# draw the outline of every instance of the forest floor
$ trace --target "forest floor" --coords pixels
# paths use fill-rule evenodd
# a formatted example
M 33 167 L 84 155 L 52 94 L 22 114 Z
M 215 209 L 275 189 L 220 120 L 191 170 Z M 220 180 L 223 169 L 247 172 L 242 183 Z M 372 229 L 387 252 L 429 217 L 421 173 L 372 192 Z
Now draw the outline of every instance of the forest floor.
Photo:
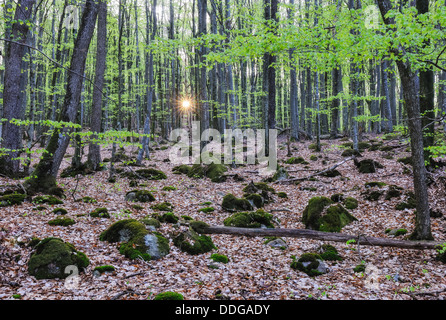
M 143 205 L 143 210 L 137 210 L 124 200 L 126 192 L 134 189 L 127 178 L 118 177 L 115 183 L 108 183 L 108 170 L 77 178 L 58 178 L 59 185 L 67 191 L 63 205 L 56 205 L 66 209 L 76 223 L 68 227 L 48 225 L 48 221 L 56 217 L 51 206 L 39 211 L 33 210 L 36 205 L 26 200 L 22 205 L 0 208 L 0 300 L 7 300 L 18 294 L 25 300 L 69 300 L 152 299 L 156 294 L 167 291 L 176 291 L 189 300 L 229 299 L 234 300 L 250 299 L 261 300 L 317 299 L 340 300 L 379 300 L 444 299 L 446 295 L 446 264 L 436 260 L 436 250 L 412 250 L 386 247 L 360 246 L 337 242 L 326 242 L 336 247 L 342 257 L 342 261 L 325 261 L 330 271 L 322 275 L 313 277 L 291 268 L 292 256 L 299 257 L 302 253 L 315 251 L 323 242 L 316 240 L 285 238 L 286 248 L 276 249 L 264 244 L 265 238 L 212 234 L 211 238 L 218 249 L 204 254 L 192 255 L 181 251 L 173 245 L 171 234 L 180 226 L 163 222 L 158 231 L 171 240 L 170 253 L 161 259 L 152 261 L 130 260 L 119 253 L 117 245 L 99 240 L 99 234 L 116 221 L 129 218 L 140 219 L 154 212 L 149 206 L 165 201 L 172 202 L 176 216 L 186 215 L 213 225 L 223 225 L 223 220 L 231 214 L 221 209 L 222 197 L 229 192 L 241 198 L 243 187 L 251 181 L 261 181 L 262 177 L 253 172 L 259 168 L 253 164 L 233 168 L 227 173 L 238 173 L 245 181 L 235 181 L 231 178 L 221 183 L 213 183 L 208 178 L 198 179 L 172 173 L 173 164 L 167 161 L 169 149 L 163 151 L 155 146 L 150 159 L 144 161 L 145 167 L 154 167 L 165 172 L 168 179 L 147 182 L 146 189 L 151 190 L 157 201 Z M 330 196 L 336 192 L 356 198 L 359 202 L 358 208 L 350 211 L 358 220 L 344 227 L 342 233 L 390 238 L 385 229 L 405 228 L 409 233 L 395 238 L 404 239 L 414 228 L 414 209 L 395 210 L 395 206 L 401 199 L 370 201 L 364 199 L 365 182 L 378 181 L 399 186 L 406 190 L 412 189 L 412 179 L 407 167 L 396 160 L 409 154 L 403 140 L 383 141 L 396 147 L 390 151 L 363 151 L 362 158 L 372 158 L 385 166 L 375 173 L 361 174 L 350 160 L 337 168 L 343 176 L 335 177 L 318 177 L 316 181 L 304 181 L 299 184 L 270 184 L 277 191 L 287 192 L 288 199 L 277 198 L 263 208 L 279 219 L 281 228 L 303 228 L 302 213 L 310 198 L 316 196 Z M 75 288 L 67 288 L 62 279 L 38 280 L 28 274 L 27 263 L 33 250 L 25 244 L 32 238 L 58 237 L 69 242 L 89 257 L 90 263 Z M 308 148 L 310 141 L 291 143 L 292 157 L 302 156 L 309 164 L 285 164 L 281 161 L 288 159 L 285 138 L 279 138 L 279 163 L 289 170 L 303 170 L 291 172 L 293 177 L 304 177 L 315 172 L 306 170 L 325 169 L 343 160 L 341 144 L 345 142 L 340 140 L 323 140 L 322 152 L 318 153 Z M 446 201 L 444 186 L 437 178 L 444 175 L 444 169 L 433 173 L 434 182 L 429 188 L 431 207 L 445 213 Z M 444 217 L 432 218 L 432 232 L 436 241 L 446 242 L 446 221 Z M 211 253 L 225 254 L 230 261 L 215 268 L 209 267 Z M 106 207 L 112 215 L 110 219 L 93 218 L 87 215 L 97 207 Z M 113 272 L 95 276 L 93 268 L 101 265 L 112 265 L 117 269 Z M 198 212 L 204 202 L 211 202 L 216 211 L 210 213 Z M 1 176 L 0 186 L 6 187 L 18 182 Z M 352 270 L 363 261 L 368 268 L 366 273 Z M 85 196 L 95 198 L 98 203 L 85 203 L 78 200 Z M 61 170 L 70 165 L 72 157 L 65 157 Z M 127 147 L 126 154 L 133 157 L 137 147 Z M 103 157 L 110 157 L 111 147 L 103 149 Z M 178 190 L 162 191 L 162 186 L 175 186 Z M 380 142 L 383 136 L 367 136 Z M 319 156 L 316 161 L 309 160 L 312 154 Z M 70 148 L 67 152 L 73 156 L 74 150 Z

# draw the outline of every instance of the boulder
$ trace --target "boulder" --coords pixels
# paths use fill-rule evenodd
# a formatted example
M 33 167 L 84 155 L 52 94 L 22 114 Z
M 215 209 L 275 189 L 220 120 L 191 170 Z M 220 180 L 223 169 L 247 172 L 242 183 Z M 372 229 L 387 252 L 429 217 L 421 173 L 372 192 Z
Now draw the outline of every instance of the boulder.
M 371 159 L 366 159 L 359 161 L 355 158 L 354 161 L 354 163 L 358 169 L 360 173 L 375 173 L 377 168 L 385 168 L 381 164 Z
M 156 200 L 152 193 L 150 191 L 146 190 L 134 190 L 127 192 L 125 198 L 126 201 L 139 202 L 151 202 Z
M 84 253 L 77 251 L 73 245 L 58 238 L 54 238 L 50 237 L 42 240 L 35 246 L 35 251 L 31 256 L 28 263 L 28 268 L 29 274 L 36 277 L 36 279 L 44 279 L 65 278 L 70 275 L 71 271 L 66 273 L 65 269 L 70 266 L 76 266 L 81 273 L 89 264 L 89 259 Z
M 273 219 L 273 215 L 270 214 L 261 209 L 253 212 L 239 212 L 232 215 L 224 220 L 223 223 L 226 226 L 238 227 L 247 228 L 262 228 L 260 227 L 274 228 Z
M 120 253 L 131 259 L 141 258 L 145 260 L 154 260 L 162 258 L 170 252 L 168 240 L 158 233 L 147 230 L 144 224 L 134 219 L 127 219 L 118 221 L 111 225 L 108 229 L 101 233 L 99 239 L 102 241 L 107 241 L 112 243 L 121 242 L 119 249 Z
M 213 182 L 217 183 L 226 181 L 225 172 L 229 169 L 223 164 L 218 164 L 213 163 L 206 165 L 198 164 L 194 164 L 187 175 L 192 178 L 202 178 L 207 177 Z
M 243 211 L 252 210 L 253 208 L 252 204 L 247 199 L 243 198 L 237 198 L 232 194 L 228 194 L 223 197 L 222 206 L 224 210 L 233 212 L 236 211 Z
M 323 261 L 320 255 L 313 253 L 304 253 L 297 261 L 294 257 L 294 260 L 289 267 L 303 272 L 312 277 L 327 273 L 329 270 Z
M 192 229 L 187 230 L 189 231 L 182 232 L 177 235 L 173 240 L 174 245 L 180 249 L 181 251 L 186 252 L 192 255 L 195 255 L 205 253 L 218 248 L 213 244 L 212 239 L 208 236 L 199 234 Z
M 350 214 L 341 204 L 334 204 L 331 199 L 324 197 L 312 197 L 303 212 L 302 221 L 307 229 L 329 232 L 339 232 L 343 227 L 357 219 Z

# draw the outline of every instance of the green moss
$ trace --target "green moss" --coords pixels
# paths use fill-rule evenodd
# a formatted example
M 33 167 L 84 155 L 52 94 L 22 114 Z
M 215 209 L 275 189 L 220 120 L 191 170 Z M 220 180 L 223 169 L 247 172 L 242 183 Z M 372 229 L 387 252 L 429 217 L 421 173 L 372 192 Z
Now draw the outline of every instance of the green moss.
M 115 267 L 111 265 L 104 265 L 100 266 L 96 266 L 94 269 L 94 271 L 96 271 L 100 273 L 101 274 L 107 272 L 111 272 L 115 271 Z
M 167 179 L 167 176 L 163 171 L 152 168 L 143 168 L 145 169 L 140 169 L 135 171 L 135 172 L 132 171 L 123 173 L 122 175 L 131 179 L 137 179 L 154 180 L 158 180 Z
M 301 256 L 297 261 L 293 256 L 293 261 L 290 266 L 292 268 L 301 271 L 305 273 L 311 277 L 317 276 L 321 274 L 317 269 L 318 268 L 320 263 L 318 260 L 322 260 L 321 256 L 315 253 L 305 253 L 301 255 Z
M 263 225 L 269 228 L 274 228 L 274 225 L 272 221 L 273 215 L 270 214 L 261 209 L 254 212 L 239 212 L 234 214 L 227 218 L 223 222 L 225 226 L 230 226 L 248 228 L 259 228 Z
M 369 182 L 365 183 L 365 187 L 367 188 L 374 187 L 381 187 L 379 188 L 386 186 L 387 184 L 383 182 L 371 181 L 373 182 Z
M 278 192 L 277 195 L 279 198 L 288 198 L 287 193 L 285 192 Z
M 82 198 L 82 202 L 87 203 L 97 203 L 97 200 L 91 197 L 87 196 L 86 196 Z
M 125 242 L 120 245 L 119 250 L 120 254 L 124 255 L 128 259 L 132 260 L 140 258 L 145 261 L 148 261 L 152 259 L 151 255 L 145 252 L 140 250 L 134 243 L 129 243 Z
M 140 205 L 136 204 L 135 204 L 131 206 L 133 207 L 132 208 L 136 210 L 140 210 L 144 209 L 144 207 Z
M 331 206 L 326 209 L 326 214 L 321 217 L 319 221 L 320 225 L 319 230 L 326 232 L 340 232 L 343 227 L 352 222 L 358 220 L 350 214 L 341 204 L 337 204 Z
M 356 162 L 355 160 L 355 165 L 356 165 L 360 173 L 375 173 L 377 168 L 383 168 L 383 166 L 379 163 L 378 162 L 371 159 L 366 159 Z
M 211 255 L 210 258 L 211 259 L 216 262 L 227 263 L 228 263 L 229 260 L 227 256 L 222 254 L 215 253 Z
M 49 195 L 46 195 L 42 196 L 37 196 L 33 198 L 32 202 L 35 204 L 40 204 L 45 203 L 49 205 L 63 204 L 63 201 L 53 196 Z
M 118 242 L 127 241 L 131 238 L 137 237 L 138 238 L 142 237 L 148 233 L 148 232 L 143 224 L 134 219 L 124 219 L 126 220 L 121 220 L 114 223 L 107 229 L 100 234 L 99 238 L 101 241 L 105 241 L 113 243 Z
M 310 164 L 302 157 L 293 157 L 289 158 L 286 162 L 288 164 Z M 316 158 L 317 160 L 317 157 Z
M 309 201 L 303 212 L 302 221 L 307 229 L 319 230 L 320 224 L 320 219 L 325 207 L 333 203 L 331 199 L 324 197 L 312 197 Z
M 333 202 L 340 202 L 344 200 L 344 195 L 340 193 L 335 193 L 337 194 L 333 194 L 330 198 Z
M 213 182 L 217 183 L 226 181 L 225 173 L 229 169 L 223 164 L 218 164 L 212 163 L 208 165 L 194 164 L 191 169 L 187 175 L 192 178 L 202 178 L 207 177 Z
M 146 225 L 156 227 L 154 228 L 159 228 L 161 225 L 159 220 L 154 218 L 148 217 L 142 219 L 139 221 Z
M 371 201 L 377 201 L 384 193 L 384 191 L 377 190 L 373 190 L 373 191 L 366 193 L 364 199 Z
M 251 204 L 247 199 L 243 198 L 236 198 L 235 196 L 231 194 L 227 194 L 223 199 L 222 204 L 222 208 L 227 211 L 237 211 L 252 210 L 253 208 Z
M 401 196 L 402 192 L 401 193 L 402 188 L 394 185 L 390 185 L 385 197 L 385 200 L 391 200 L 392 198 L 396 198 Z
M 0 207 L 4 207 L 22 204 L 26 197 L 26 195 L 18 193 L 13 193 L 11 194 L 7 194 L 0 197 Z
M 215 245 L 213 244 L 212 239 L 208 236 L 204 235 L 200 235 L 193 230 L 189 230 L 189 231 L 181 233 L 173 239 L 174 245 L 178 247 L 181 251 L 186 252 L 192 255 L 202 254 L 216 249 Z
M 155 296 L 154 300 L 184 300 L 184 299 L 183 295 L 175 292 L 171 292 L 170 291 L 166 292 L 160 293 Z
M 270 192 L 274 194 L 276 193 L 275 189 L 264 182 L 257 182 L 255 183 L 251 183 L 244 187 L 242 191 L 246 193 L 259 193 L 259 189 L 261 191 Z
M 59 218 L 53 219 L 49 221 L 48 222 L 49 225 L 54 226 L 68 226 L 72 225 L 76 223 L 73 219 L 66 217 L 61 217 Z
M 315 155 L 311 155 L 310 158 L 311 161 L 317 161 L 318 159 L 319 158 Z
M 56 208 L 52 211 L 54 214 L 61 215 L 65 215 L 67 214 L 67 210 L 63 208 Z
M 177 223 L 179 219 L 175 214 L 171 212 L 167 212 L 160 216 L 158 220 L 163 223 Z
M 360 152 L 358 150 L 350 149 L 346 149 L 342 152 L 341 156 L 344 157 L 350 157 L 354 155 L 356 156 L 360 156 Z
M 177 188 L 173 186 L 165 186 L 161 189 L 164 191 L 173 191 L 177 190 Z
M 328 177 L 334 177 L 341 176 L 341 174 L 338 170 L 334 169 L 326 171 L 322 174 L 321 175 L 321 176 Z
M 320 252 L 320 256 L 323 260 L 328 261 L 338 261 L 343 260 L 341 256 L 339 254 L 337 250 L 334 246 L 327 244 L 323 244 L 320 248 L 321 254 Z
M 203 233 L 205 228 L 209 227 L 210 226 L 206 223 L 202 221 L 191 221 L 189 224 L 192 229 L 193 230 L 198 233 Z
M 66 278 L 71 273 L 65 273 L 65 268 L 73 265 L 77 267 L 80 273 L 90 264 L 89 259 L 85 254 L 76 250 L 73 245 L 58 238 L 51 238 L 53 237 L 44 239 L 37 244 L 35 248 L 35 251 L 31 256 L 28 263 L 28 270 L 30 274 L 38 279 Z
M 358 149 L 367 149 L 371 147 L 371 144 L 367 143 L 369 142 L 362 141 L 360 142 L 358 142 Z
M 183 174 L 188 175 L 190 172 L 192 168 L 190 166 L 186 165 L 178 165 L 180 166 L 175 166 L 172 170 L 173 173 L 176 174 Z
M 210 207 L 204 207 L 206 208 L 201 208 L 197 211 L 199 212 L 210 213 L 216 210 L 214 209 L 216 208 Z
M 347 197 L 343 202 L 344 205 L 346 209 L 356 209 L 358 206 L 358 202 L 355 198 L 351 197 Z
M 365 264 L 361 263 L 362 264 L 358 264 L 353 270 L 356 274 L 357 273 L 365 272 L 366 268 Z
M 163 202 L 152 206 L 150 207 L 154 210 L 163 211 L 172 211 L 174 207 L 171 203 L 167 202 Z
M 258 208 L 262 208 L 264 205 L 264 200 L 262 196 L 258 194 L 247 194 L 244 198 L 251 202 L 254 206 Z
M 110 214 L 108 213 L 108 209 L 103 207 L 101 208 L 97 208 L 89 214 L 91 217 L 106 218 L 110 218 Z
M 126 197 L 125 197 L 127 201 L 132 201 L 147 202 L 151 202 L 156 200 L 152 193 L 150 191 L 146 190 L 134 190 L 127 192 Z

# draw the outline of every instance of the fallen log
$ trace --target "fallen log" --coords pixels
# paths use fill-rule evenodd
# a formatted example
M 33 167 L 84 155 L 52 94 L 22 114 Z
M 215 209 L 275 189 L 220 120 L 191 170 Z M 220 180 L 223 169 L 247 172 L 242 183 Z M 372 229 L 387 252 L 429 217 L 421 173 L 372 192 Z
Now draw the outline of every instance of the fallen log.
M 371 246 L 394 247 L 405 249 L 428 250 L 435 249 L 442 244 L 441 242 L 431 241 L 421 241 L 399 240 L 384 238 L 380 238 L 362 235 L 352 235 L 341 233 L 334 233 L 303 229 L 273 228 L 246 228 L 219 226 L 208 226 L 200 229 L 200 233 L 209 234 L 224 234 L 242 236 L 263 237 L 270 236 L 281 237 L 302 238 L 326 241 L 343 242 L 345 243 L 350 240 L 355 240 L 355 244 Z

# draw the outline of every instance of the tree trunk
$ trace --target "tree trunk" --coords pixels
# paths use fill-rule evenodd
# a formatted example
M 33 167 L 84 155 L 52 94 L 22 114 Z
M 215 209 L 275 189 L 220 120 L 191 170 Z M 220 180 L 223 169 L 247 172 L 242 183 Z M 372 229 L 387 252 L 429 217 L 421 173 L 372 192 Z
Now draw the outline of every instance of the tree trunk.
M 325 241 L 341 242 L 345 243 L 350 240 L 355 240 L 355 245 L 390 247 L 395 247 L 405 249 L 428 250 L 433 250 L 443 243 L 439 242 L 429 241 L 412 241 L 373 237 L 361 235 L 350 235 L 342 233 L 338 233 L 326 232 L 304 229 L 267 228 L 245 228 L 218 226 L 209 226 L 199 230 L 200 233 L 207 234 L 224 234 L 240 236 L 263 237 L 282 237 L 301 238 Z
M 415 71 L 413 71 L 409 63 L 400 58 L 396 61 L 400 76 L 403 90 L 403 95 L 408 117 L 408 124 L 411 143 L 411 147 L 413 167 L 413 175 L 414 191 L 417 202 L 416 209 L 415 231 L 411 234 L 411 239 L 416 240 L 430 240 L 434 238 L 431 233 L 430 214 L 427 185 L 426 181 L 427 177 L 424 161 L 424 154 L 422 130 L 422 125 L 420 117 L 420 86 L 419 79 Z M 392 8 L 391 0 L 378 0 L 379 9 L 386 25 L 394 25 L 394 20 L 385 16 Z M 402 56 L 405 54 L 399 49 L 393 49 L 396 56 Z
M 98 3 L 94 0 L 87 0 L 82 15 L 81 23 L 74 46 L 70 67 L 68 74 L 66 90 L 63 106 L 59 117 L 59 121 L 75 123 L 78 111 L 83 81 L 84 69 L 90 43 L 94 32 L 98 10 Z M 56 176 L 70 140 L 70 134 L 74 129 L 66 127 L 64 128 L 55 128 L 44 154 L 32 176 L 27 182 L 27 187 L 30 192 L 37 191 L 47 192 L 56 186 Z
M 93 89 L 93 98 L 91 120 L 91 130 L 93 133 L 97 133 L 101 132 L 102 106 L 102 99 L 103 95 L 102 91 L 104 86 L 104 78 L 106 66 L 106 46 L 107 24 L 107 1 L 101 0 L 99 4 L 97 27 L 97 41 L 95 85 Z M 99 144 L 93 141 L 89 143 L 88 165 L 91 169 L 97 171 L 100 167 L 101 157 Z M 92 139 L 97 139 L 97 135 L 93 134 Z
M 13 177 L 19 173 L 20 167 L 20 161 L 18 158 L 20 155 L 20 149 L 22 145 L 21 136 L 21 127 L 10 122 L 13 119 L 23 119 L 24 115 L 20 101 L 20 85 L 22 79 L 26 74 L 21 73 L 22 60 L 26 49 L 22 44 L 26 44 L 29 28 L 27 23 L 14 22 L 11 28 L 11 37 L 16 43 L 10 43 L 6 45 L 3 98 L 3 116 L 7 121 L 3 123 L 2 132 L 2 148 L 6 148 L 7 156 L 1 159 L 0 172 Z M 14 18 L 15 21 L 32 21 L 32 9 L 36 0 L 22 0 L 18 2 Z

